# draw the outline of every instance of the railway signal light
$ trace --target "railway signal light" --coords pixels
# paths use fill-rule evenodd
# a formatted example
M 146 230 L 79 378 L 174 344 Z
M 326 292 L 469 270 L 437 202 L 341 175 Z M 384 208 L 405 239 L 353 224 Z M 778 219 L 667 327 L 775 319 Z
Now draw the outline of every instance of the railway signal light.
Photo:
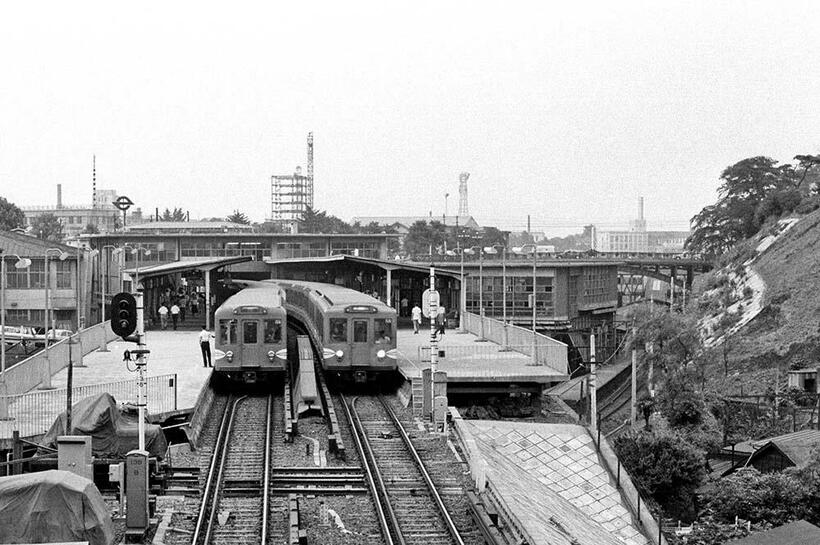
M 135 297 L 129 293 L 122 292 L 115 295 L 112 299 L 110 311 L 111 319 L 111 327 L 114 333 L 126 340 L 136 330 L 137 324 L 137 307 Z

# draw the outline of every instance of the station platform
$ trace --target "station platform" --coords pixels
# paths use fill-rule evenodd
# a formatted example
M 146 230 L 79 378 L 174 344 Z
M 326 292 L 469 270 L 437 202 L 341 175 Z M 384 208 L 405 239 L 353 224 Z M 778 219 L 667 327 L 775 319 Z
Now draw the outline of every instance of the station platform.
M 154 390 L 149 393 L 148 413 L 152 415 L 163 410 L 165 415 L 189 410 L 194 407 L 202 387 L 209 379 L 212 369 L 202 365 L 197 331 L 149 331 L 146 338 L 147 346 L 150 351 L 146 374 Z M 128 370 L 123 358 L 124 351 L 134 349 L 137 345 L 121 341 L 115 341 L 108 344 L 109 352 L 94 351 L 84 356 L 82 366 L 74 365 L 72 379 L 75 403 L 90 392 L 96 391 L 95 385 L 109 385 L 105 390 L 113 394 L 117 402 L 136 402 L 136 388 L 137 374 Z M 66 367 L 51 377 L 53 389 L 45 390 L 32 390 L 31 394 L 34 398 L 19 402 L 23 406 L 14 408 L 14 418 L 0 421 L 0 445 L 6 445 L 14 430 L 19 430 L 24 438 L 35 437 L 45 432 L 65 409 L 68 372 Z M 173 385 L 157 377 L 175 374 L 177 379 Z M 132 382 L 133 388 L 112 387 Z M 116 392 L 130 391 L 127 398 Z M 160 398 L 163 403 L 155 403 Z
M 177 374 L 177 410 L 188 410 L 193 408 L 202 387 L 209 379 L 212 369 L 203 366 L 198 337 L 199 331 L 150 331 L 146 333 L 146 345 L 151 352 L 148 358 L 147 377 L 173 374 Z M 134 349 L 136 344 L 122 341 L 108 342 L 108 352 L 93 351 L 83 358 L 84 367 L 73 367 L 73 383 L 75 387 L 90 384 L 113 382 L 132 379 L 136 381 L 136 372 L 129 372 L 123 359 L 124 351 Z M 57 388 L 66 388 L 67 370 L 64 369 L 52 377 L 52 385 Z
M 448 383 L 527 383 L 545 386 L 565 381 L 569 377 L 565 369 L 558 369 L 545 365 L 533 365 L 530 357 L 514 350 L 504 351 L 501 346 L 489 341 L 478 341 L 478 337 L 470 333 L 460 333 L 456 330 L 448 330 L 438 341 L 439 356 L 438 361 L 438 370 L 446 372 Z M 430 367 L 430 335 L 429 328 L 414 334 L 412 329 L 399 329 L 397 333 L 398 369 L 407 381 L 421 378 L 422 370 Z
M 639 529 L 625 499 L 596 451 L 595 441 L 580 425 L 471 420 L 458 418 L 453 421 L 462 444 L 473 444 L 472 452 L 467 452 L 471 466 L 483 458 L 488 489 L 494 500 L 503 504 L 507 512 L 512 513 L 533 543 L 573 543 L 581 545 L 645 545 L 651 542 Z

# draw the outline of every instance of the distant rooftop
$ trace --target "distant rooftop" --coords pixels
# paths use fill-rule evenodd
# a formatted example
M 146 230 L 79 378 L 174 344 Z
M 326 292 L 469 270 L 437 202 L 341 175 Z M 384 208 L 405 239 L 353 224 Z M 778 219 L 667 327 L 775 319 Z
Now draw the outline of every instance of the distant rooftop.
M 408 227 L 418 221 L 423 221 L 427 223 L 434 221 L 440 222 L 450 226 L 458 225 L 475 229 L 481 228 L 472 216 L 459 216 L 455 215 L 447 216 L 426 215 L 428 216 L 369 216 L 353 217 L 351 223 L 357 222 L 361 225 L 368 225 L 372 223 L 388 226 L 398 224 Z
M 154 232 L 161 233 L 184 232 L 254 232 L 253 226 L 225 221 L 217 221 L 213 222 L 205 221 L 183 221 L 179 222 L 171 221 L 160 221 L 158 222 L 150 222 L 133 225 L 127 225 L 124 230 L 127 233 L 137 233 Z

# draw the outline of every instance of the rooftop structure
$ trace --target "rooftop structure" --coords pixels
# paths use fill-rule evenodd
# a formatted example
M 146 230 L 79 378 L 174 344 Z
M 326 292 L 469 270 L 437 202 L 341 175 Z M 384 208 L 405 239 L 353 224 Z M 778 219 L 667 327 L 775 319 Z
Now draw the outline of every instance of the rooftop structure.
M 275 222 L 292 227 L 302 219 L 308 207 L 313 207 L 314 201 L 313 156 L 313 132 L 307 136 L 307 175 L 302 175 L 301 167 L 297 167 L 293 175 L 275 175 L 271 177 L 271 219 Z

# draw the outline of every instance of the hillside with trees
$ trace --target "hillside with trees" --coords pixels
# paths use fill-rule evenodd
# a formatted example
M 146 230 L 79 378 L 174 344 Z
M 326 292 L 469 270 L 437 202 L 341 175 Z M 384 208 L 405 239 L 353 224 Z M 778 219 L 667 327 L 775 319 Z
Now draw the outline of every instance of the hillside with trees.
M 620 459 L 661 517 L 696 523 L 693 533 L 684 538 L 671 536 L 671 543 L 718 544 L 800 518 L 820 524 L 820 444 L 813 449 L 807 466 L 766 474 L 750 467 L 719 479 L 707 461 L 725 445 L 776 436 L 818 424 L 816 395 L 787 390 L 787 371 L 820 364 L 820 274 L 820 199 L 818 183 L 818 156 L 796 156 L 796 163 L 781 165 L 767 157 L 751 157 L 729 167 L 721 174 L 718 200 L 693 217 L 693 232 L 686 244 L 689 250 L 711 258 L 716 268 L 697 278 L 686 308 L 660 309 L 645 307 L 633 311 L 636 334 L 630 344 L 638 350 L 640 365 L 653 368 L 654 399 L 643 401 L 653 413 L 648 427 L 613 439 Z M 751 404 L 742 400 L 757 394 Z

